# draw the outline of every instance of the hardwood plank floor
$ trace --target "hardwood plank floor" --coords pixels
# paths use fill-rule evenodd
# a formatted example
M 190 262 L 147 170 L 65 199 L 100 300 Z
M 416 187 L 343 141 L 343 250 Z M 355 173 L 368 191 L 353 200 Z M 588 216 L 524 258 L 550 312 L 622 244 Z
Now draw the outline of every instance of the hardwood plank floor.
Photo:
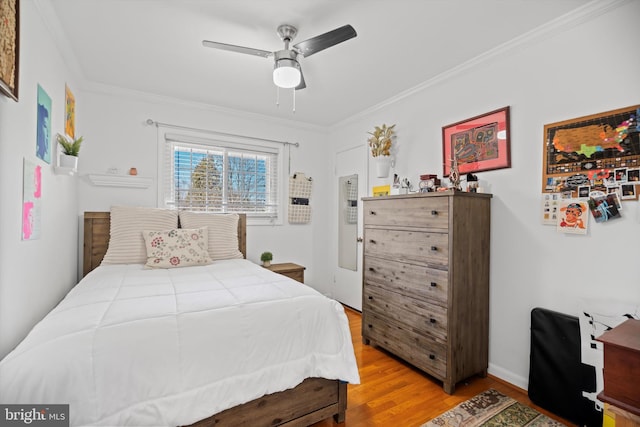
M 442 383 L 381 349 L 363 344 L 361 336 L 361 314 L 345 306 L 349 322 L 357 361 L 361 378 L 361 384 L 348 384 L 348 404 L 345 422 L 337 425 L 348 427 L 368 427 L 381 426 L 406 427 L 419 426 L 460 403 L 488 389 L 493 388 L 569 426 L 576 426 L 533 404 L 529 399 L 525 391 L 489 375 L 485 378 L 473 377 L 457 385 L 454 396 L 443 393 Z M 316 427 L 327 427 L 334 426 L 333 420 L 326 420 L 313 425 Z

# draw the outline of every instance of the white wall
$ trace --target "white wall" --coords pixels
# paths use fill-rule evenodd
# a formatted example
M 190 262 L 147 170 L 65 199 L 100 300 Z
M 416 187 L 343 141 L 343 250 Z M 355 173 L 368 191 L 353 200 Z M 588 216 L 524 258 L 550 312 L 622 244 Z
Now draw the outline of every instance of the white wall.
M 54 175 L 55 139 L 52 140 L 52 164 L 48 164 L 36 157 L 36 113 L 37 85 L 40 84 L 52 100 L 51 135 L 64 131 L 65 82 L 74 91 L 74 83 L 33 3 L 29 1 L 21 1 L 21 21 L 19 93 L 19 103 L 0 95 L 0 237 L 0 332 L 0 358 L 10 351 L 43 316 L 52 309 L 76 282 L 77 246 L 77 185 L 75 177 Z M 23 158 L 42 166 L 42 208 L 41 239 L 29 241 L 21 241 Z M 75 90 L 78 109 L 76 133 L 82 135 L 82 112 L 84 108 L 82 97 Z
M 181 103 L 175 100 L 125 92 L 110 88 L 95 88 L 84 93 L 84 125 L 91 130 L 83 147 L 79 189 L 79 212 L 98 210 L 108 211 L 111 205 L 119 204 L 143 206 L 157 206 L 157 128 L 145 124 L 147 119 L 180 126 L 299 143 L 300 147 L 290 147 L 290 162 L 285 158 L 285 191 L 283 202 L 288 202 L 288 176 L 299 171 L 314 179 L 311 201 L 312 217 L 310 224 L 288 224 L 285 208 L 284 224 L 271 226 L 249 226 L 247 236 L 247 258 L 258 263 L 260 254 L 268 250 L 274 254 L 274 262 L 293 262 L 306 266 L 305 282 L 323 292 L 328 283 L 329 275 L 321 266 L 326 265 L 328 254 L 326 232 L 328 225 L 328 200 L 330 190 L 326 179 L 330 166 L 330 151 L 325 148 L 326 130 L 288 121 L 269 119 L 200 105 Z M 92 186 L 86 175 L 90 173 L 105 174 L 109 168 L 117 168 L 121 174 L 126 174 L 130 167 L 136 167 L 140 177 L 151 177 L 155 182 L 147 189 L 138 189 Z
M 579 312 L 580 298 L 609 298 L 640 302 L 640 274 L 637 266 L 640 259 L 640 209 L 638 201 L 624 201 L 624 218 L 605 224 L 592 223 L 587 237 L 558 234 L 554 227 L 541 225 L 540 219 L 543 125 L 633 105 L 640 103 L 640 57 L 630 51 L 640 35 L 637 19 L 640 14 L 640 2 L 634 1 L 588 22 L 564 23 L 560 31 L 535 38 L 504 54 L 498 54 L 472 64 L 456 75 L 426 84 L 417 91 L 339 124 L 330 130 L 329 138 L 335 152 L 358 140 L 366 144 L 366 132 L 383 123 L 396 123 L 398 148 L 396 173 L 417 184 L 420 174 L 435 173 L 442 177 L 442 126 L 506 106 L 511 106 L 511 134 L 512 168 L 480 173 L 478 178 L 489 184 L 492 194 L 490 337 L 490 372 L 525 389 L 528 383 L 530 326 L 530 310 L 535 307 L 543 307 L 575 315 Z M 372 178 L 368 188 L 391 180 Z
M 92 187 L 84 175 L 118 167 L 122 173 L 134 165 L 142 176 L 157 179 L 156 130 L 143 124 L 146 119 L 225 132 L 300 142 L 301 146 L 291 151 L 291 172 L 300 171 L 314 178 L 312 223 L 305 225 L 253 226 L 248 233 L 248 259 L 255 261 L 264 249 L 274 252 L 276 262 L 292 261 L 305 265 L 307 283 L 327 293 L 335 261 L 333 236 L 337 227 L 334 214 L 333 163 L 335 153 L 359 140 L 366 144 L 366 132 L 379 123 L 397 123 L 399 152 L 395 172 L 417 183 L 419 173 L 441 173 L 441 126 L 508 105 L 511 109 L 512 169 L 480 173 L 480 178 L 491 185 L 492 200 L 490 372 L 525 388 L 528 374 L 530 309 L 539 306 L 576 314 L 580 297 L 613 298 L 640 301 L 638 264 L 639 202 L 624 202 L 624 218 L 607 224 L 593 224 L 588 236 L 557 235 L 553 227 L 540 225 L 539 216 L 543 125 L 640 103 L 640 60 L 633 48 L 640 35 L 635 17 L 640 16 L 640 1 L 629 1 L 617 9 L 581 24 L 567 23 L 565 30 L 522 45 L 512 51 L 477 62 L 460 73 L 424 85 L 421 90 L 368 111 L 328 130 L 190 104 L 95 87 L 84 91 L 76 86 L 31 1 L 22 1 L 20 103 L 0 96 L 0 328 L 0 357 L 5 355 L 75 282 L 77 265 L 77 216 L 88 210 L 108 210 L 111 204 L 156 205 L 156 186 L 144 190 Z M 53 133 L 63 130 L 64 82 L 73 88 L 77 99 L 77 133 L 85 136 L 80 158 L 80 178 L 54 175 L 52 168 L 35 158 L 36 87 L 39 82 L 53 99 Z M 28 242 L 20 241 L 22 186 L 22 163 L 24 157 L 44 165 L 42 239 Z M 383 182 L 373 178 L 367 187 Z

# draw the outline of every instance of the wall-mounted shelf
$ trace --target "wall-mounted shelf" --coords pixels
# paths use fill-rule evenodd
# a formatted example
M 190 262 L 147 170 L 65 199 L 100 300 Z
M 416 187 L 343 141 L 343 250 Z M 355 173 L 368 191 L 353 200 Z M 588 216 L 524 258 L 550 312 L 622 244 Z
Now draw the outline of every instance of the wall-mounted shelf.
M 150 187 L 153 182 L 153 178 L 147 178 L 136 176 L 108 174 L 87 174 L 88 178 L 92 185 L 97 186 L 117 187 L 136 188 L 144 189 Z
M 54 173 L 58 175 L 68 175 L 72 176 L 76 174 L 78 169 L 74 168 L 57 166 L 54 166 Z

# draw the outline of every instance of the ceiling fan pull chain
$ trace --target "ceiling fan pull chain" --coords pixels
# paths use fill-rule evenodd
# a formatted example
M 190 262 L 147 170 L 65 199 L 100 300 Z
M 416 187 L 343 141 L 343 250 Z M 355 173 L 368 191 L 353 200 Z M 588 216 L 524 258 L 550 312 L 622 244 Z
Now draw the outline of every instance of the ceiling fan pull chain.
M 276 105 L 279 109 L 279 88 L 280 87 L 276 86 Z
M 295 113 L 296 109 L 296 92 L 295 88 L 292 89 L 293 95 L 293 113 Z

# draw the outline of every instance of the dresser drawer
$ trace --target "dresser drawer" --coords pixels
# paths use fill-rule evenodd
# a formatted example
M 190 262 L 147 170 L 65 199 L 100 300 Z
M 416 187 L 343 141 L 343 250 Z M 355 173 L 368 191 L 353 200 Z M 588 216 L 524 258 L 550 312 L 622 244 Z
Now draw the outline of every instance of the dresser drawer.
M 443 267 L 448 266 L 448 234 L 444 233 L 434 233 L 415 231 L 370 228 L 366 228 L 364 232 L 365 240 L 365 256 L 376 256 L 382 258 L 412 263 L 427 264 Z
M 371 256 L 364 258 L 364 279 L 365 283 L 376 283 L 384 286 L 389 290 L 405 295 L 411 298 L 418 298 L 422 300 L 428 300 L 436 304 L 447 306 L 448 279 L 448 271 L 441 270 L 379 258 Z
M 369 339 L 417 367 L 441 379 L 445 378 L 447 373 L 446 358 L 446 347 L 432 339 L 416 333 L 408 329 L 406 325 L 398 323 L 375 313 L 368 312 L 363 315 L 363 324 L 364 338 Z
M 447 229 L 449 224 L 449 201 L 448 197 L 434 197 L 430 198 L 411 198 L 389 199 L 370 201 L 364 201 L 364 225 L 404 226 L 443 229 Z
M 420 334 L 430 336 L 442 343 L 446 342 L 447 334 L 447 309 L 443 307 L 424 301 L 416 299 L 408 298 L 404 296 L 372 284 L 365 284 L 363 305 L 365 310 L 370 310 L 388 318 L 404 324 L 411 325 L 410 330 Z

